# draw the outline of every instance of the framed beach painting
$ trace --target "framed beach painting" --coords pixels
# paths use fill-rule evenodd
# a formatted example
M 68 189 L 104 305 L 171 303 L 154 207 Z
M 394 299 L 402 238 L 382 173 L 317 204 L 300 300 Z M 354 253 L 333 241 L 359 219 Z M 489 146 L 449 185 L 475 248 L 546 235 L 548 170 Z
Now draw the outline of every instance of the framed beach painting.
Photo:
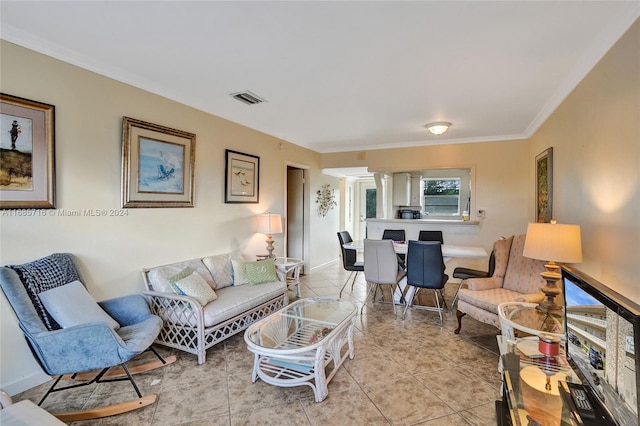
M 55 175 L 54 142 L 55 138 L 54 119 L 55 106 L 48 104 L 0 93 L 0 209 L 32 209 L 55 208 Z
M 535 202 L 536 208 L 536 222 L 541 223 L 549 223 L 552 218 L 553 182 L 553 148 L 550 147 L 535 157 L 536 189 L 536 198 Z
M 128 208 L 151 207 L 193 207 L 195 150 L 196 135 L 190 133 L 130 118 L 124 116 L 123 121 L 122 202 L 122 207 Z
M 226 165 L 225 170 L 225 203 L 259 203 L 259 174 L 260 162 L 259 157 L 227 149 L 225 152 Z

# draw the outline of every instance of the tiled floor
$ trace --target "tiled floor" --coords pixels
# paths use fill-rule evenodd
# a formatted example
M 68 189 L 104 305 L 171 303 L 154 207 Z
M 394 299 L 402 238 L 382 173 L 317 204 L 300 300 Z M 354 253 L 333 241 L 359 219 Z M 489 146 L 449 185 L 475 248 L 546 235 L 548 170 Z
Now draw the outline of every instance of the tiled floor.
M 446 313 L 444 327 L 440 327 L 437 313 L 421 310 L 410 310 L 403 321 L 400 314 L 395 319 L 390 304 L 374 304 L 369 301 L 362 316 L 358 315 L 354 333 L 355 359 L 346 361 L 329 385 L 329 395 L 322 403 L 315 403 L 310 387 L 279 388 L 260 381 L 251 384 L 253 356 L 246 348 L 241 333 L 208 350 L 206 363 L 199 366 L 195 356 L 176 351 L 178 362 L 152 372 L 136 375 L 136 381 L 143 394 L 158 393 L 157 404 L 125 414 L 73 424 L 162 425 L 308 425 L 496 425 L 494 401 L 499 398 L 500 379 L 497 369 L 498 358 L 495 337 L 497 329 L 465 317 L 461 334 L 455 335 L 455 309 Z M 100 384 L 51 395 L 43 406 L 50 411 L 78 409 L 115 403 L 134 398 L 135 394 L 128 382 Z M 339 265 L 335 264 L 302 276 L 301 297 L 337 296 L 347 274 Z M 364 279 L 360 276 L 353 291 L 348 287 L 342 297 L 361 305 L 366 293 Z M 15 401 L 28 398 L 37 403 L 50 384 L 45 384 L 13 397 Z M 446 287 L 446 301 L 452 301 L 457 285 L 451 281 Z M 166 355 L 173 352 L 159 346 L 160 353 Z

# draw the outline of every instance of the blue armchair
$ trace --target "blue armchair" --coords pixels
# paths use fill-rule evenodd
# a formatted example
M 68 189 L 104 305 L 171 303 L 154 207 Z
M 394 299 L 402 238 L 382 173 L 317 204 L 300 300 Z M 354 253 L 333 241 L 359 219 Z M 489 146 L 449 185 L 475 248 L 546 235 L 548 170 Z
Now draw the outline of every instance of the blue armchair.
M 137 409 L 155 403 L 156 395 L 142 396 L 130 372 L 125 363 L 146 350 L 152 350 L 159 360 L 136 368 L 136 372 L 147 371 L 175 361 L 175 356 L 163 359 L 151 346 L 162 326 L 162 319 L 150 313 L 145 299 L 140 295 L 131 295 L 101 302 L 97 305 L 118 323 L 119 329 L 104 322 L 92 320 L 62 327 L 45 307 L 43 293 L 76 281 L 84 282 L 75 257 L 67 253 L 56 253 L 42 259 L 21 265 L 0 267 L 0 286 L 16 315 L 21 329 L 36 359 L 47 374 L 58 377 L 38 405 L 42 404 L 51 393 L 94 383 L 129 379 L 139 398 L 120 404 L 93 409 L 88 412 L 77 412 L 56 414 L 63 422 L 103 417 Z M 56 387 L 63 378 L 90 381 L 63 387 Z M 62 309 L 75 309 L 81 312 L 83 307 L 67 302 Z M 119 369 L 109 369 L 120 365 Z

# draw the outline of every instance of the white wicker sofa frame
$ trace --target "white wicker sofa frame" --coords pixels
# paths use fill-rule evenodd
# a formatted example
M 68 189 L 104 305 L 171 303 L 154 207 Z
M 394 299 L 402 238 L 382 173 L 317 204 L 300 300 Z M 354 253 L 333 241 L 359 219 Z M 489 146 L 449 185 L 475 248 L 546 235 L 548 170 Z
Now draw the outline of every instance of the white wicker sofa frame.
M 144 269 L 143 276 L 146 289 L 144 294 L 149 302 L 151 312 L 163 319 L 163 326 L 155 343 L 197 355 L 199 364 L 204 364 L 206 357 L 206 350 L 229 337 L 243 331 L 254 322 L 288 305 L 288 296 L 286 280 L 282 273 L 276 270 L 279 281 L 256 284 L 234 285 L 232 261 L 243 261 L 242 254 L 235 252 L 201 258 L 197 258 L 181 262 Z M 167 279 L 188 267 L 197 271 L 215 291 L 217 299 L 202 306 L 195 298 L 174 293 Z

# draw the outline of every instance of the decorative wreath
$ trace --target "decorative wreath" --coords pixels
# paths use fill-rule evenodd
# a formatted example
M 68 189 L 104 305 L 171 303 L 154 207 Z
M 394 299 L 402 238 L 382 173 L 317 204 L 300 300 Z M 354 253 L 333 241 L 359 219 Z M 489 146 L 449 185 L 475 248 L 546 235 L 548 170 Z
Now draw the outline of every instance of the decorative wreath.
M 329 184 L 324 184 L 321 189 L 317 191 L 317 195 L 316 202 L 318 205 L 318 212 L 323 218 L 327 215 L 330 210 L 337 206 L 337 202 L 335 200 L 335 191 L 331 188 Z

